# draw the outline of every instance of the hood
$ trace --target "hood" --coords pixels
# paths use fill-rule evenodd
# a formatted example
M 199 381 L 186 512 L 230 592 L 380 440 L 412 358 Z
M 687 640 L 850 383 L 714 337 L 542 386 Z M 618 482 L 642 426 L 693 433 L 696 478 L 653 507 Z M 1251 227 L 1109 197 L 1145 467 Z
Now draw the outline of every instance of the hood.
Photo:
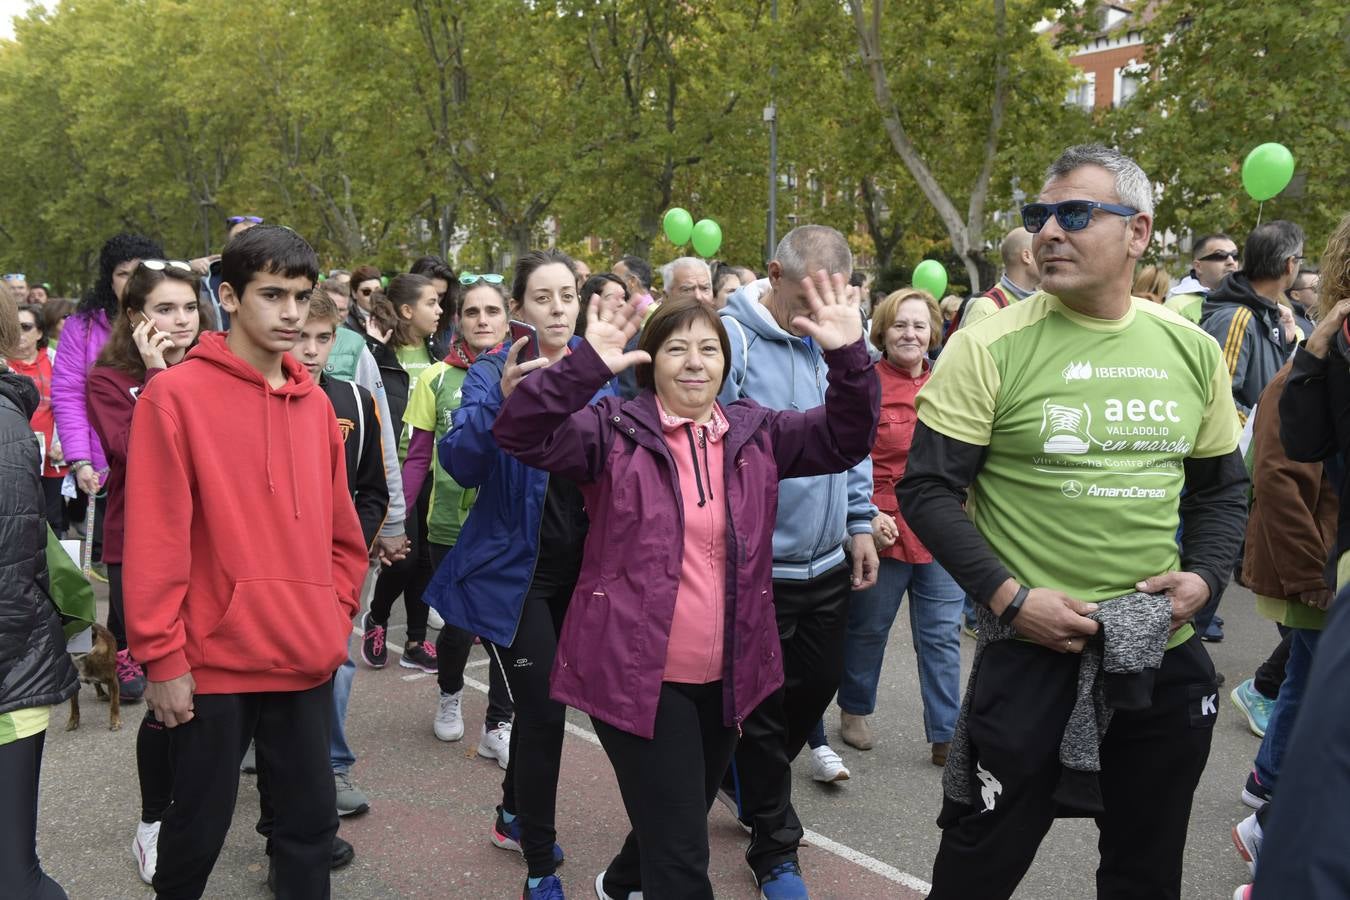
M 1239 304 L 1249 307 L 1256 316 L 1278 322 L 1279 312 L 1277 305 L 1255 291 L 1246 275 L 1241 272 L 1235 272 L 1225 277 L 1223 281 L 1210 292 L 1202 307 L 1202 318 L 1225 304 Z
M 0 366 L 0 396 L 10 401 L 23 415 L 25 419 L 30 419 L 40 404 L 40 395 L 32 380 L 25 376 L 8 370 Z
M 770 283 L 767 278 L 758 280 L 735 291 L 720 315 L 733 317 L 747 329 L 753 331 L 763 338 L 776 341 L 799 341 L 803 339 L 792 334 L 780 326 L 767 308 L 759 301 L 770 292 Z
M 452 340 L 443 360 L 446 364 L 462 370 L 467 370 L 479 356 L 495 352 L 504 345 L 499 344 L 483 352 L 483 354 L 476 353 L 460 334 L 456 333 Z
M 1168 298 L 1178 295 L 1187 294 L 1195 294 L 1203 296 L 1209 293 L 1209 289 L 1204 286 L 1195 276 L 1192 270 L 1174 286 L 1168 292 L 1166 296 Z
M 190 350 L 183 361 L 200 360 L 255 388 L 261 401 L 265 452 L 265 475 L 269 491 L 275 495 L 276 490 L 273 472 L 272 443 L 271 439 L 274 398 L 280 398 L 283 408 L 283 418 L 289 446 L 295 446 L 291 425 L 290 404 L 292 399 L 304 397 L 317 388 L 306 369 L 288 353 L 282 355 L 282 368 L 286 381 L 280 388 L 271 388 L 262 372 L 245 362 L 229 349 L 224 332 L 206 332 L 201 335 L 198 344 Z M 300 519 L 300 504 L 295 454 L 287 453 L 293 496 L 294 516 Z M 246 409 L 238 409 L 240 418 L 251 415 Z

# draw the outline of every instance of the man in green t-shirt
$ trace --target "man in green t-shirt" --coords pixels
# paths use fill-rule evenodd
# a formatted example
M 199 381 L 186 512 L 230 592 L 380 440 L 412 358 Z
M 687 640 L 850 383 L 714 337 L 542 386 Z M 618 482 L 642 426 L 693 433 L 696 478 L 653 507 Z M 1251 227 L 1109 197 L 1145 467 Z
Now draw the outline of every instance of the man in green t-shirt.
M 1220 349 L 1213 339 L 1178 315 L 1130 297 L 1134 264 L 1147 248 L 1152 224 L 1152 185 L 1133 160 L 1103 146 L 1070 147 L 1049 169 L 1039 201 L 1022 209 L 1042 280 L 1040 293 L 955 333 L 916 403 L 919 419 L 899 500 L 907 523 L 970 595 L 1018 632 L 1022 639 L 983 644 L 980 668 L 968 688 L 971 782 L 983 785 L 973 804 L 947 796 L 939 820 L 943 834 L 929 899 L 1011 897 L 1061 807 L 1055 795 L 1064 771 L 1058 751 L 1078 691 L 1079 655 L 1098 635 L 1093 603 L 1141 591 L 1171 597 L 1173 634 L 1141 708 L 1116 709 L 1100 748 L 1099 803 L 1092 797 L 1102 857 L 1095 884 L 1099 896 L 1179 897 L 1182 859 L 1192 795 L 1208 755 L 1217 700 L 1214 668 L 1188 621 L 1225 580 L 1244 532 L 1246 472 L 1236 448 L 1239 430 Z M 1180 553 L 1175 536 L 1184 523 L 1187 540 Z

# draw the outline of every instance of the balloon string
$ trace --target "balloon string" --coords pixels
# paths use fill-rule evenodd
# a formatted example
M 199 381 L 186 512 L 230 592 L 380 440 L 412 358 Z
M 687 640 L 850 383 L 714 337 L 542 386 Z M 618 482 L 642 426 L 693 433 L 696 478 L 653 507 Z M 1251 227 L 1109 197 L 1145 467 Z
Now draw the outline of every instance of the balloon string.
M 1260 201 L 1258 208 L 1258 217 L 1256 225 L 1259 227 L 1261 223 L 1262 215 L 1263 211 L 1264 201 Z

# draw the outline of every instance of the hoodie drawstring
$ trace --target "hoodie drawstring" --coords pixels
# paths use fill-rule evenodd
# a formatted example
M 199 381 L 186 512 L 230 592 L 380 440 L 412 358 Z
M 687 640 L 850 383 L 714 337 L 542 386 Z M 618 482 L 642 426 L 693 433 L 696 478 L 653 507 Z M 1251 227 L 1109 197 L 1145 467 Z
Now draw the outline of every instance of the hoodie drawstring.
M 289 405 L 291 394 L 282 394 L 285 413 L 288 447 L 288 455 L 290 462 L 290 474 L 293 490 L 294 515 L 297 520 L 301 518 L 300 507 L 300 499 L 298 487 L 298 479 L 295 456 L 296 457 Z
M 697 449 L 692 425 L 686 425 L 686 431 L 689 442 L 692 462 L 699 496 L 698 506 L 701 508 L 706 505 L 706 500 L 702 477 L 699 470 Z M 705 450 L 705 468 L 707 467 L 706 458 L 706 447 Z M 712 488 L 709 482 L 709 491 Z
M 271 465 L 271 438 L 270 415 L 270 392 L 265 386 L 262 394 L 264 405 L 265 433 L 265 469 L 269 493 L 275 494 L 275 489 Z

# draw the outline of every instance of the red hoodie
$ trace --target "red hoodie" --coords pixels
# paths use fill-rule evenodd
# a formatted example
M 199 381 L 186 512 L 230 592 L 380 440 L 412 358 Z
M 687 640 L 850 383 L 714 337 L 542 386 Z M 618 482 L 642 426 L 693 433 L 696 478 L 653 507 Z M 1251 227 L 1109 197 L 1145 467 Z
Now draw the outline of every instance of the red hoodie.
M 346 658 L 352 618 L 358 610 L 358 591 L 367 569 L 366 547 L 347 484 L 343 443 L 330 402 L 291 356 L 283 357 L 285 385 L 272 390 L 261 373 L 230 352 L 222 333 L 205 333 L 184 361 L 154 378 L 136 402 L 127 457 L 123 587 L 129 647 L 152 681 L 167 681 L 191 671 L 199 694 L 305 690 L 323 683 Z

